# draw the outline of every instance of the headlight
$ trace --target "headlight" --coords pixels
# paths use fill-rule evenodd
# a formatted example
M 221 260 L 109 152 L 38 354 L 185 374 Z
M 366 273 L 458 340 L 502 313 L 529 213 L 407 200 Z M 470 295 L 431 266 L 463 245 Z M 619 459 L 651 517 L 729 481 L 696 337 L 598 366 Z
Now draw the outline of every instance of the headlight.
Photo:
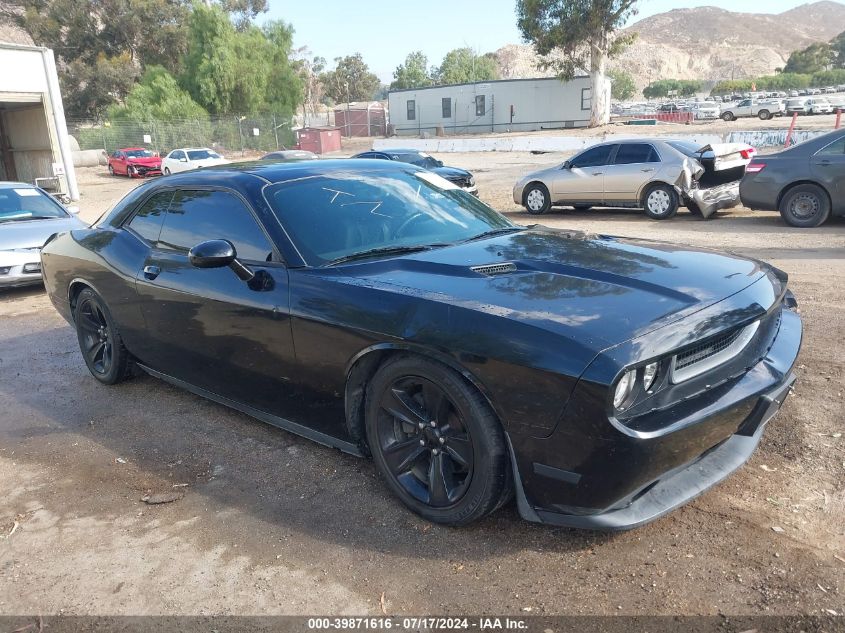
M 652 387 L 657 375 L 659 365 L 657 361 L 644 367 L 643 376 L 643 387 L 646 392 Z
M 616 409 L 620 409 L 632 391 L 635 383 L 636 374 L 636 370 L 630 370 L 624 374 L 618 383 L 614 395 L 613 404 Z
M 475 185 L 475 182 L 474 177 L 470 177 L 468 180 L 468 184 L 470 187 Z

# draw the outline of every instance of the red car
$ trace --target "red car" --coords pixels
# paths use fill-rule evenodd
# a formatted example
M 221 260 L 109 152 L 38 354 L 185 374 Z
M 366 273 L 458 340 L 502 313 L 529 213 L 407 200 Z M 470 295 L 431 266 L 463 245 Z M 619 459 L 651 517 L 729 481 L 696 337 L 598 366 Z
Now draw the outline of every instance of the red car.
M 161 156 L 145 148 L 123 148 L 115 151 L 108 159 L 108 167 L 110 175 L 124 175 L 128 177 L 144 177 L 150 175 L 161 175 Z

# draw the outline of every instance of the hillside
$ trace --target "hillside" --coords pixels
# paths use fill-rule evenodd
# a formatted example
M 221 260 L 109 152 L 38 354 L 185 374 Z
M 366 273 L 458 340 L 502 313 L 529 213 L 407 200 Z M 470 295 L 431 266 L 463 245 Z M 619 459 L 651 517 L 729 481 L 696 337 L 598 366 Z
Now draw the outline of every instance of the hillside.
M 610 67 L 630 72 L 640 90 L 652 81 L 663 78 L 716 80 L 748 77 L 774 73 L 776 68 L 783 67 L 792 51 L 816 42 L 827 41 L 845 30 L 845 4 L 824 0 L 800 6 L 780 14 L 762 14 L 733 12 L 713 7 L 673 10 L 645 18 L 631 25 L 624 31 L 637 33 L 637 40 L 618 58 L 611 62 Z M 528 45 L 509 45 L 496 52 L 502 63 L 503 76 L 522 77 L 549 74 L 536 70 L 536 56 Z

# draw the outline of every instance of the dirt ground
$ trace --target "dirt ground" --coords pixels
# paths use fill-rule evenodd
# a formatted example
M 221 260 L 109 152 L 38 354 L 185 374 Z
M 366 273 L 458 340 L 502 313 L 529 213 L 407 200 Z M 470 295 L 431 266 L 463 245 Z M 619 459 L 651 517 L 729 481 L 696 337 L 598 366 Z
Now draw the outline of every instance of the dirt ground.
M 726 249 L 769 261 L 788 272 L 804 318 L 805 335 L 796 388 L 748 464 L 719 486 L 673 514 L 632 532 L 608 535 L 526 524 L 510 506 L 476 525 L 458 530 L 431 525 L 405 510 L 378 479 L 371 463 L 327 449 L 144 376 L 108 389 L 88 376 L 72 330 L 56 313 L 40 288 L 0 294 L 0 588 L 0 614 L 461 614 L 465 613 L 564 614 L 842 614 L 845 610 L 845 440 L 842 436 L 845 382 L 845 222 L 841 218 L 815 230 L 792 230 L 775 214 L 736 209 L 705 223 L 682 210 L 673 221 L 654 222 L 631 210 L 560 211 L 540 218 L 543 224 Z M 510 198 L 513 182 L 524 172 L 563 160 L 562 155 L 498 154 L 443 154 L 444 161 L 474 171 L 483 199 L 522 224 L 539 221 L 518 209 Z M 138 181 L 107 177 L 103 169 L 83 169 L 80 174 L 82 217 L 92 221 Z M 183 493 L 173 503 L 151 506 L 140 501 L 147 493 Z

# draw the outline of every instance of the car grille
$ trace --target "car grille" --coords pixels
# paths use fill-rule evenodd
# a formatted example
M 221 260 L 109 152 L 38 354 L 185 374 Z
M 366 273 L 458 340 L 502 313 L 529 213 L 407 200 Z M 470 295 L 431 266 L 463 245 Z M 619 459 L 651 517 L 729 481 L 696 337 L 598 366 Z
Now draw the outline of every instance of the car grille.
M 447 179 L 454 184 L 462 188 L 466 188 L 470 186 L 469 181 L 470 183 L 470 178 L 460 177 L 455 177 Z
M 738 355 L 752 339 L 759 326 L 760 322 L 756 321 L 749 325 L 734 329 L 722 335 L 711 339 L 677 354 L 672 361 L 672 382 L 677 383 L 685 381 L 702 374 L 728 361 Z

